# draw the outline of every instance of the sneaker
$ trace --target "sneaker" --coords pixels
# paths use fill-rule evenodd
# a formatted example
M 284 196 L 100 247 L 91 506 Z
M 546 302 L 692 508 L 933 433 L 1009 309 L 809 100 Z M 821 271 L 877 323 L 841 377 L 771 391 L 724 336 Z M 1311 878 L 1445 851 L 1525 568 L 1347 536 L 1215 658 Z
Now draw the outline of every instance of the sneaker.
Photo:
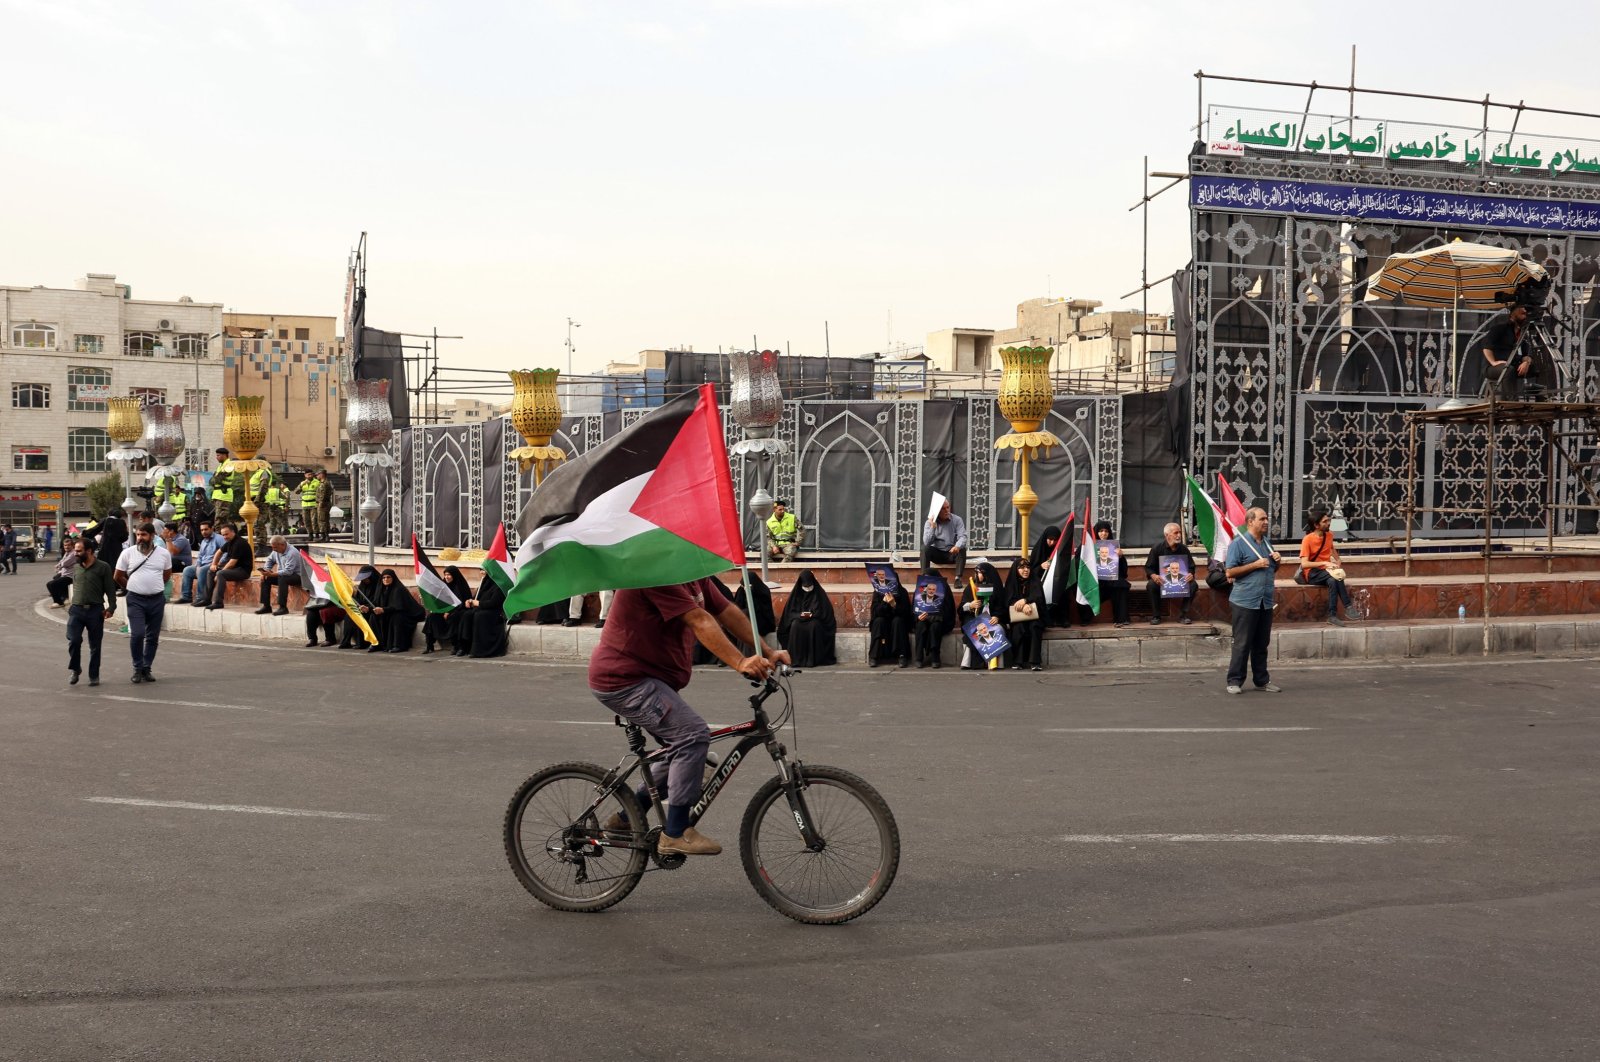
M 1035 664 L 1031 666 L 1031 672 L 1042 672 L 1042 665 Z
M 659 838 L 657 848 L 658 854 L 705 855 L 714 855 L 722 853 L 721 845 L 700 833 L 692 827 L 687 827 L 681 837 L 676 838 L 663 834 Z
M 1181 623 L 1184 625 L 1189 625 L 1193 623 L 1192 618 L 1186 615 L 1181 618 Z
M 65 607 L 64 603 L 52 603 L 50 607 L 52 609 L 62 609 Z
M 1269 682 L 1269 683 L 1258 685 L 1255 688 L 1259 691 L 1269 693 L 1279 693 L 1283 690 L 1278 686 Z
M 1160 616 L 1152 616 L 1149 622 L 1151 626 L 1156 626 L 1161 625 L 1162 621 Z
M 1225 688 L 1227 693 L 1233 695 L 1237 695 L 1242 694 L 1242 687 L 1237 685 L 1229 685 Z
M 1329 616 L 1328 621 L 1331 625 L 1342 627 L 1346 625 L 1344 620 L 1335 614 Z

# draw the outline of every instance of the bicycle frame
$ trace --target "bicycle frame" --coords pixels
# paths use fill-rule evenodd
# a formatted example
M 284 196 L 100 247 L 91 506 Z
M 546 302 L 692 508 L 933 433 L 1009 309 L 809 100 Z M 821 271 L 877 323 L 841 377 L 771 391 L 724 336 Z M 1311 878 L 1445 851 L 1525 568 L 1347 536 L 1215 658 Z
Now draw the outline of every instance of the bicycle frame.
M 787 750 L 764 710 L 764 701 L 784 687 L 767 678 L 761 691 L 751 696 L 752 720 L 711 730 L 711 744 L 737 738 L 737 742 L 705 782 L 696 802 L 691 807 L 689 825 L 698 823 L 750 751 L 765 745 L 776 767 L 795 821 L 809 851 L 820 852 L 827 846 L 816 830 L 804 800 L 805 783 L 802 763 L 789 764 Z M 615 721 L 626 730 L 629 752 L 606 776 L 587 814 L 595 812 L 614 788 L 625 785 L 636 771 L 642 771 L 650 803 L 644 810 L 646 828 L 653 808 L 663 825 L 667 819 L 662 786 L 657 786 L 653 766 L 667 755 L 665 747 L 646 752 L 644 729 L 619 717 Z M 654 848 L 653 843 L 631 839 L 614 839 L 601 831 L 586 831 L 580 842 L 614 848 Z M 624 769 L 630 758 L 634 761 Z

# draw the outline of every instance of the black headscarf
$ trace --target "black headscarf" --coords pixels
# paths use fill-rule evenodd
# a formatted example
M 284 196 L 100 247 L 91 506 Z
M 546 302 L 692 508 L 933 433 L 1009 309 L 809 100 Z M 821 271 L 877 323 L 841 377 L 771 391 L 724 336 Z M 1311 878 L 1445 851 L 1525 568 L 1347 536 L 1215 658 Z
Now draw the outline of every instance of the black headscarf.
M 878 619 L 887 616 L 891 618 L 896 617 L 908 622 L 914 618 L 911 600 L 905 584 L 898 581 L 896 586 L 890 593 L 894 600 L 894 604 L 889 604 L 884 601 L 885 592 L 874 589 L 872 595 L 871 619 Z
M 456 565 L 446 567 L 443 573 L 450 588 L 457 598 L 464 602 L 473 595 L 470 584 L 465 576 Z
M 1054 524 L 1045 528 L 1037 540 L 1030 558 L 1034 569 L 1040 568 L 1053 552 L 1061 534 L 1061 529 Z
M 425 611 L 410 591 L 400 580 L 398 573 L 393 569 L 385 569 L 381 577 L 393 577 L 392 583 L 380 589 L 381 599 L 377 602 L 384 608 L 386 613 L 393 612 L 401 614 L 415 620 L 421 620 Z
M 506 594 L 502 587 L 486 572 L 481 580 L 475 595 L 479 603 L 478 608 L 499 611 L 503 609 L 506 599 Z
M 380 573 L 375 569 L 363 566 L 362 570 L 368 573 L 363 577 L 358 570 L 358 582 L 356 586 L 357 595 L 356 600 L 352 604 L 358 608 L 362 605 L 377 607 L 383 604 L 381 598 L 383 592 Z
M 1008 597 L 1006 593 L 1004 581 L 991 563 L 981 562 L 975 566 L 962 588 L 961 604 L 965 606 L 973 595 L 973 585 L 993 587 L 993 591 L 988 600 L 988 613 L 997 618 L 1004 618 L 1007 614 Z M 976 613 L 968 613 L 964 608 L 961 612 L 961 623 L 965 624 Z

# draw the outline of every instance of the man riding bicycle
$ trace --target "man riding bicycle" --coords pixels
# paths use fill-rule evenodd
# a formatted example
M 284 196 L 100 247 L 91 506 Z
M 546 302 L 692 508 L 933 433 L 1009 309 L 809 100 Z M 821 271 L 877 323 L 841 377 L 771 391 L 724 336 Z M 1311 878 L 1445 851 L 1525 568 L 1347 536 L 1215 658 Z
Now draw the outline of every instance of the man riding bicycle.
M 722 846 L 688 825 L 692 803 L 699 793 L 710 742 L 708 724 L 678 695 L 692 677 L 691 656 L 696 640 L 723 663 L 754 680 L 765 679 L 776 665 L 790 663 L 788 652 L 769 648 L 756 640 L 748 618 L 725 598 L 709 577 L 678 585 L 617 591 L 599 645 L 590 660 L 588 679 L 592 692 L 612 712 L 649 733 L 668 751 L 662 758 L 668 765 L 664 799 L 668 815 L 656 848 L 660 854 L 716 855 Z M 758 653 L 744 657 L 729 636 L 741 643 L 755 645 Z M 604 825 L 607 830 L 627 829 L 619 813 Z

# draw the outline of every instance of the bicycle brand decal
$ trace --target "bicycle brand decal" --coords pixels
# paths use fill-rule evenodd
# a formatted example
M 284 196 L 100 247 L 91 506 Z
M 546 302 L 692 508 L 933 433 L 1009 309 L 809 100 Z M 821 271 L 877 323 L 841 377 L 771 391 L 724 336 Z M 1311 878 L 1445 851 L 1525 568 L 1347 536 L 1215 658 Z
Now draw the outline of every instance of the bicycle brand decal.
M 736 749 L 727 756 L 721 769 L 713 779 L 702 798 L 691 810 L 691 815 L 697 819 L 710 804 L 732 773 L 737 764 L 741 761 L 743 753 Z

